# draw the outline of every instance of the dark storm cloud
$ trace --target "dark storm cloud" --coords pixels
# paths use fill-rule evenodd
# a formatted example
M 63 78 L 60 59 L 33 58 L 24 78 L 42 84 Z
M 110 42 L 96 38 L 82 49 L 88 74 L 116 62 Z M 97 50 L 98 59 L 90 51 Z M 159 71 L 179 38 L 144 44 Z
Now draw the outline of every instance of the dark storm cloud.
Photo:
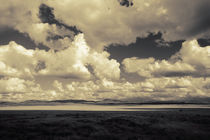
M 23 46 L 27 49 L 33 49 L 37 48 L 45 50 L 49 50 L 49 48 L 41 44 L 36 45 L 35 43 L 27 34 L 21 33 L 18 31 L 11 28 L 10 28 L 4 27 L 6 28 L 0 29 L 0 45 L 5 45 L 9 44 L 10 41 L 14 41 L 19 44 Z
M 187 72 L 166 72 L 162 73 L 156 72 L 158 73 L 154 73 L 152 74 L 156 77 L 164 77 L 162 76 L 167 77 L 178 77 L 191 76 L 193 75 L 193 73 L 189 71 L 190 72 L 185 71 Z
M 65 24 L 61 22 L 56 19 L 55 18 L 53 11 L 54 10 L 53 8 L 48 6 L 44 4 L 41 4 L 39 8 L 39 17 L 43 23 L 54 24 L 59 27 L 63 27 L 66 28 L 66 29 L 71 31 L 75 33 L 73 34 L 76 35 L 80 33 L 81 33 L 83 32 L 79 30 L 79 28 L 78 30 L 76 26 L 70 26 Z M 54 38 L 52 37 L 48 39 L 53 39 L 62 38 L 62 36 L 55 35 L 57 36 L 56 38 L 55 36 Z
M 132 43 L 128 45 L 113 44 L 105 48 L 111 55 L 110 57 L 119 61 L 120 63 L 123 59 L 133 57 L 143 58 L 147 58 L 152 57 L 156 59 L 167 59 L 180 50 L 183 40 L 180 40 L 172 42 L 168 42 L 164 41 L 162 37 L 162 33 L 158 32 L 160 33 L 155 34 L 153 33 L 149 33 L 149 35 L 147 37 L 143 38 L 137 37 L 135 43 Z
M 198 77 L 205 77 L 203 78 L 208 77 L 210 77 L 210 74 L 206 72 L 200 72 L 202 71 L 196 72 L 187 71 L 183 72 L 173 72 L 168 71 L 164 72 L 160 73 L 162 72 L 158 72 L 152 73 L 153 76 L 158 77 L 164 77 L 162 76 L 167 77 L 181 77 L 190 76 L 195 78 Z
M 201 47 L 203 47 L 210 46 L 210 39 L 198 39 L 198 42 Z
M 210 11 L 209 13 L 210 6 L 210 2 L 208 1 L 201 3 L 199 7 L 196 10 L 195 8 L 196 12 L 193 18 L 195 18 L 192 20 L 196 20 L 195 21 L 189 32 L 189 34 L 193 36 L 201 33 L 207 32 L 210 28 Z
M 35 71 L 38 72 L 46 68 L 46 63 L 43 61 L 41 61 L 39 60 L 35 68 Z
M 119 0 L 117 1 L 121 4 L 120 5 L 128 7 L 131 6 L 133 6 L 133 4 L 132 0 Z
M 53 40 L 64 39 L 66 37 L 71 38 L 71 36 L 70 35 L 66 35 L 60 36 L 62 35 L 56 35 L 50 34 L 47 38 L 46 40 L 48 41 Z

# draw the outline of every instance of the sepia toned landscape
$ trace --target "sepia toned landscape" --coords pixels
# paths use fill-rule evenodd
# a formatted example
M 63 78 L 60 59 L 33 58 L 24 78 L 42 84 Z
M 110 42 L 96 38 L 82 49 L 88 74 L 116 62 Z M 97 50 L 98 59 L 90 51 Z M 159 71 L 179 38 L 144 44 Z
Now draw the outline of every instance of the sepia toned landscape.
M 0 134 L 0 140 L 210 140 L 210 135 L 210 11 L 210 0 L 204 0 L 0 0 Z

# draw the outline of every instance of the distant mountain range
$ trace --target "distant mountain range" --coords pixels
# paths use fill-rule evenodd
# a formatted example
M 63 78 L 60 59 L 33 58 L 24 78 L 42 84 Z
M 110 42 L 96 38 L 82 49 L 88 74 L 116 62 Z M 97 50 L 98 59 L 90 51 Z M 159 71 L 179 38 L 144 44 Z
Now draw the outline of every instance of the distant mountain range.
M 152 104 L 210 104 L 210 98 L 204 98 L 199 97 L 195 98 L 191 98 L 187 100 L 175 101 L 148 101 L 144 102 L 140 101 L 124 101 L 120 100 L 106 99 L 100 101 L 96 101 L 80 100 L 72 100 L 74 99 L 66 100 L 54 100 L 50 101 L 38 100 L 29 100 L 21 102 L 1 102 L 0 100 L 0 106 L 31 106 L 48 105 L 62 105 L 74 103 L 75 104 L 86 104 L 103 105 L 129 105 Z

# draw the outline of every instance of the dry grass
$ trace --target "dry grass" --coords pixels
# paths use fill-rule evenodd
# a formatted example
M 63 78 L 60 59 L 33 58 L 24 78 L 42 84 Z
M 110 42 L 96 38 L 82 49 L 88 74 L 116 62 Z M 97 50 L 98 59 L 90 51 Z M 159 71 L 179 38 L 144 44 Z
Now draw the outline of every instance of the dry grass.
M 161 140 L 161 139 L 168 140 L 200 140 L 204 139 L 206 140 L 210 138 L 210 109 L 186 109 L 182 110 L 174 109 L 175 110 L 164 111 L 130 112 L 90 112 L 68 111 L 0 111 L 0 139 L 3 140 L 156 140 L 154 139 Z

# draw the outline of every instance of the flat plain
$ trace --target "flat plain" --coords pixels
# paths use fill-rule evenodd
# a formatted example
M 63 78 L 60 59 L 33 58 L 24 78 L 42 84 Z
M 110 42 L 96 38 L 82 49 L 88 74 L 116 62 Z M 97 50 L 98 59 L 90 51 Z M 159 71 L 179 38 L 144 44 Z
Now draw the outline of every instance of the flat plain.
M 163 140 L 210 140 L 210 109 L 206 108 L 199 109 L 193 108 L 189 109 L 185 108 L 179 109 L 173 109 L 168 109 L 145 111 L 63 111 L 42 110 L 30 111 L 0 111 L 0 139 L 3 140 Z

